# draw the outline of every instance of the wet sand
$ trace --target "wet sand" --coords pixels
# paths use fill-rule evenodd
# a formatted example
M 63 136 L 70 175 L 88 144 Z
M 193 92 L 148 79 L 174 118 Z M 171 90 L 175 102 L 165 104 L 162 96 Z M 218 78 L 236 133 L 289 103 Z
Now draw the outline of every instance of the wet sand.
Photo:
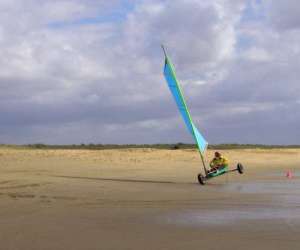
M 234 173 L 213 179 L 205 186 L 200 186 L 195 178 L 201 168 L 198 153 L 193 150 L 157 150 L 145 149 L 93 151 L 89 150 L 41 150 L 19 149 L 0 147 L 0 235 L 1 249 L 154 249 L 300 249 L 300 150 L 292 149 L 256 150 L 231 150 L 222 152 L 230 159 L 233 167 L 240 160 L 245 166 L 247 172 L 243 175 Z M 283 175 L 289 168 L 296 176 L 289 180 Z M 208 157 L 212 156 L 213 152 L 209 150 Z

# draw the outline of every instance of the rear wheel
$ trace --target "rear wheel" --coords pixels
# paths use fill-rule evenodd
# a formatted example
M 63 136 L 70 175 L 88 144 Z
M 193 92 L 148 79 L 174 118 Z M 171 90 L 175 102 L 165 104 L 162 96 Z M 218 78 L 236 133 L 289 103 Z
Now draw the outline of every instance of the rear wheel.
M 202 174 L 198 174 L 198 181 L 201 185 L 205 185 L 205 178 Z
M 242 164 L 240 163 L 237 164 L 237 169 L 240 174 L 243 174 L 244 172 L 244 168 Z

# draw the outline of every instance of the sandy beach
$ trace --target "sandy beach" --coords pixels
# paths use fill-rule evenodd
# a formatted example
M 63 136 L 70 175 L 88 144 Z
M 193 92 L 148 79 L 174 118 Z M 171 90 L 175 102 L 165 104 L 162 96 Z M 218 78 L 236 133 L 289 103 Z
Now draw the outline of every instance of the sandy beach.
M 197 182 L 196 175 L 202 170 L 198 153 L 194 150 L 165 150 L 143 149 L 103 150 L 46 150 L 0 147 L 0 232 L 1 249 L 38 249 L 98 249 L 221 249 L 299 249 L 300 245 L 299 235 L 300 231 L 300 149 L 261 149 L 227 150 L 221 152 L 229 158 L 232 168 L 240 161 L 244 164 L 246 172 L 242 176 L 236 172 L 213 179 L 205 186 L 200 186 Z M 289 169 L 295 176 L 291 179 L 286 178 L 285 173 Z M 214 152 L 209 150 L 206 157 L 211 158 Z

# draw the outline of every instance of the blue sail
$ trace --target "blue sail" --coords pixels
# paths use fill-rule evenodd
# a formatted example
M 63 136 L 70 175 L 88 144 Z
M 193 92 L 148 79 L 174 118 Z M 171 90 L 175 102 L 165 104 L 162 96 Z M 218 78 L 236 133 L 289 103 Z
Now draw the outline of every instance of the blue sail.
M 206 149 L 208 144 L 196 127 L 193 122 L 190 114 L 184 99 L 178 80 L 177 80 L 174 68 L 166 54 L 165 56 L 164 75 L 170 90 L 174 98 L 178 108 L 181 114 L 189 132 L 191 133 L 197 144 L 200 154 L 204 153 Z

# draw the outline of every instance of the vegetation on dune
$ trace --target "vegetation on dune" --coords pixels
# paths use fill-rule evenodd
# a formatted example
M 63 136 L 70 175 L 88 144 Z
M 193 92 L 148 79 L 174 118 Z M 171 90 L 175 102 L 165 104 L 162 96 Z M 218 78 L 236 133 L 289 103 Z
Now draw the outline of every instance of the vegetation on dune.
M 20 148 L 43 149 L 83 149 L 92 150 L 115 149 L 149 148 L 158 149 L 170 149 L 174 150 L 181 149 L 196 149 L 196 145 L 194 144 L 179 143 L 173 144 L 92 144 L 94 143 L 88 144 L 83 144 L 61 145 L 49 145 L 41 143 L 35 143 L 37 144 L 17 145 L 8 145 L 0 144 L 1 147 Z M 252 144 L 217 144 L 213 145 L 209 145 L 208 148 L 214 150 L 245 149 L 252 149 L 256 148 L 261 149 L 290 148 L 300 148 L 300 145 L 274 145 Z

